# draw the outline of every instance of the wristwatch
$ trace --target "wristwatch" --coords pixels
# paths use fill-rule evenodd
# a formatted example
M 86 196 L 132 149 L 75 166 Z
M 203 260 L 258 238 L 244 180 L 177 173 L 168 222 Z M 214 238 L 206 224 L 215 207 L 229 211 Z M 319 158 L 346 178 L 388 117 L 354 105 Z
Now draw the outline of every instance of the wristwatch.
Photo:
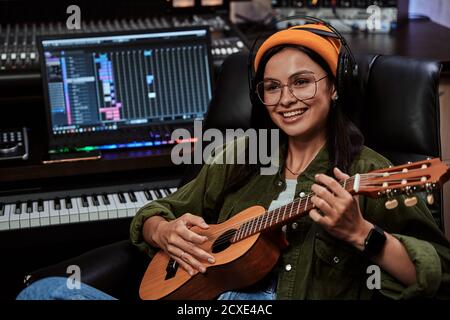
M 367 237 L 364 242 L 364 247 L 363 254 L 367 256 L 368 257 L 372 257 L 378 255 L 382 250 L 384 246 L 386 241 L 386 237 L 383 230 L 379 227 L 375 225 L 374 224 L 374 228 L 371 229 Z

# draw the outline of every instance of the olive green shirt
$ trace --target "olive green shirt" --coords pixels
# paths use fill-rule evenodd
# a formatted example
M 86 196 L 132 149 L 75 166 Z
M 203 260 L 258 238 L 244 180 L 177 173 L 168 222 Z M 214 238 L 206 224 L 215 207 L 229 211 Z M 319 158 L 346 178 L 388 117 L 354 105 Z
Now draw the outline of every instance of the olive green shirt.
M 397 196 L 399 206 L 392 210 L 385 209 L 385 199 L 373 199 L 360 196 L 360 207 L 365 219 L 377 225 L 397 238 L 405 247 L 416 268 L 417 283 L 407 287 L 381 269 L 381 289 L 369 289 L 368 282 L 373 284 L 373 272 L 366 269 L 373 263 L 352 246 L 334 238 L 306 215 L 300 218 L 294 223 L 287 225 L 286 237 L 290 245 L 282 254 L 275 271 L 278 276 L 277 299 L 369 299 L 379 296 L 397 299 L 420 297 L 429 297 L 450 298 L 450 244 L 436 224 L 421 195 L 418 204 L 413 207 L 406 207 L 403 203 L 403 196 Z M 218 154 L 210 164 L 205 164 L 196 178 L 165 198 L 149 203 L 140 209 L 133 220 L 130 229 L 132 243 L 152 257 L 156 250 L 143 240 L 142 231 L 144 220 L 156 214 L 170 220 L 189 212 L 203 217 L 207 223 L 220 223 L 250 206 L 259 205 L 267 208 L 285 187 L 285 177 L 282 169 L 285 157 L 285 150 L 280 147 L 278 169 L 275 175 L 256 175 L 235 193 L 223 195 L 233 164 L 221 164 L 214 161 L 224 154 Z M 317 173 L 326 173 L 329 168 L 328 152 L 324 147 L 297 180 L 296 195 L 309 192 Z M 387 159 L 367 147 L 363 147 L 361 153 L 356 157 L 348 174 L 363 173 L 392 165 Z M 231 149 L 230 145 L 225 147 L 223 153 Z

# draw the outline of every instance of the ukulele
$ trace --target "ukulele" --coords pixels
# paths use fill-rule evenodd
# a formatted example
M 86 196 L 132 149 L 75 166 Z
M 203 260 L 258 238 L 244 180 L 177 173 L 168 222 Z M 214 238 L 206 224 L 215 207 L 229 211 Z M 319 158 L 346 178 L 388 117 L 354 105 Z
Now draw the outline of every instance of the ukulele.
M 206 265 L 207 271 L 203 274 L 197 271 L 192 277 L 163 251 L 159 251 L 150 262 L 141 282 L 139 293 L 140 297 L 145 300 L 168 299 L 213 299 L 223 292 L 247 287 L 260 280 L 271 271 L 276 264 L 281 253 L 288 245 L 281 230 L 282 225 L 299 218 L 314 207 L 310 200 L 314 193 L 310 193 L 270 212 L 260 206 L 251 206 L 221 224 L 211 224 L 208 231 L 195 226 L 190 229 L 208 239 L 199 247 L 214 256 L 216 263 Z M 427 202 L 432 205 L 434 201 L 432 192 L 435 188 L 448 180 L 450 172 L 448 166 L 438 158 L 434 158 L 399 166 L 376 170 L 362 174 L 357 174 L 341 182 L 342 187 L 353 195 L 364 195 L 372 198 L 387 197 L 385 207 L 390 210 L 398 206 L 397 195 L 405 194 L 404 205 L 413 206 L 418 202 L 413 193 L 423 190 L 427 192 Z

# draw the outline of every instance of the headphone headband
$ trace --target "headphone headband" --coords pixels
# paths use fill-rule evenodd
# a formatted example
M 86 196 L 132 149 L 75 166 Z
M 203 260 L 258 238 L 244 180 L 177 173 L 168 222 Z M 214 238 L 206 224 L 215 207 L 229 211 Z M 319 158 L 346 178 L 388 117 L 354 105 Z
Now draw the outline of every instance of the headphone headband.
M 292 30 L 301 30 L 310 32 L 324 37 L 329 37 L 337 39 L 340 39 L 337 35 L 332 32 L 329 32 L 312 28 L 303 27 L 301 28 L 292 28 Z
M 304 15 L 295 15 L 279 19 L 274 21 L 275 25 L 281 22 L 303 19 L 317 24 L 325 26 L 332 31 L 320 30 L 313 28 L 308 28 L 307 26 L 303 26 L 297 30 L 307 31 L 318 35 L 324 37 L 339 39 L 341 46 L 339 55 L 337 75 L 338 87 L 338 94 L 342 95 L 339 89 L 342 85 L 344 76 L 349 76 L 349 72 L 348 68 L 349 64 L 352 66 L 351 75 L 352 77 L 356 77 L 358 73 L 358 66 L 354 56 L 344 37 L 329 23 L 321 19 L 315 17 Z M 254 78 L 256 70 L 254 70 L 255 48 L 262 35 L 262 32 L 254 41 L 251 47 L 248 58 L 248 79 L 249 83 L 250 97 L 253 104 L 254 86 Z M 345 50 L 346 54 L 342 54 L 342 46 Z M 343 72 L 341 72 L 342 64 L 344 64 Z M 295 26 L 292 30 L 296 30 Z M 344 59 L 343 63 L 340 62 Z
M 283 22 L 304 19 L 302 20 L 307 20 L 311 21 L 315 23 L 324 25 L 330 29 L 332 33 L 324 31 L 305 27 L 301 30 L 305 30 L 319 35 L 327 37 L 331 37 L 339 39 L 342 45 L 350 56 L 350 57 L 356 66 L 356 62 L 353 54 L 345 39 L 339 31 L 326 21 L 312 16 L 304 15 L 293 15 L 288 17 L 282 18 L 275 20 L 275 25 L 280 24 L 278 23 Z M 252 46 L 252 50 L 254 50 L 255 42 Z M 253 56 L 253 52 L 252 53 Z

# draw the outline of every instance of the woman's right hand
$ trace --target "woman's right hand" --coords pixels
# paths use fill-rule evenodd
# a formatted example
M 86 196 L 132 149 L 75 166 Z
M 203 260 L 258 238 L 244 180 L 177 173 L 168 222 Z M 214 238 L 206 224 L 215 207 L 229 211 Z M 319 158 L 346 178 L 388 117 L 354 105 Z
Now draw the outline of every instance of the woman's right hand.
M 203 273 L 207 270 L 202 262 L 215 263 L 214 257 L 199 247 L 202 244 L 207 240 L 207 236 L 202 236 L 190 230 L 190 227 L 197 226 L 203 229 L 208 229 L 209 227 L 201 217 L 187 213 L 175 220 L 169 221 L 162 219 L 159 221 L 151 235 L 151 240 L 160 248 L 164 251 L 191 275 L 197 270 Z M 153 217 L 148 219 L 150 221 Z

